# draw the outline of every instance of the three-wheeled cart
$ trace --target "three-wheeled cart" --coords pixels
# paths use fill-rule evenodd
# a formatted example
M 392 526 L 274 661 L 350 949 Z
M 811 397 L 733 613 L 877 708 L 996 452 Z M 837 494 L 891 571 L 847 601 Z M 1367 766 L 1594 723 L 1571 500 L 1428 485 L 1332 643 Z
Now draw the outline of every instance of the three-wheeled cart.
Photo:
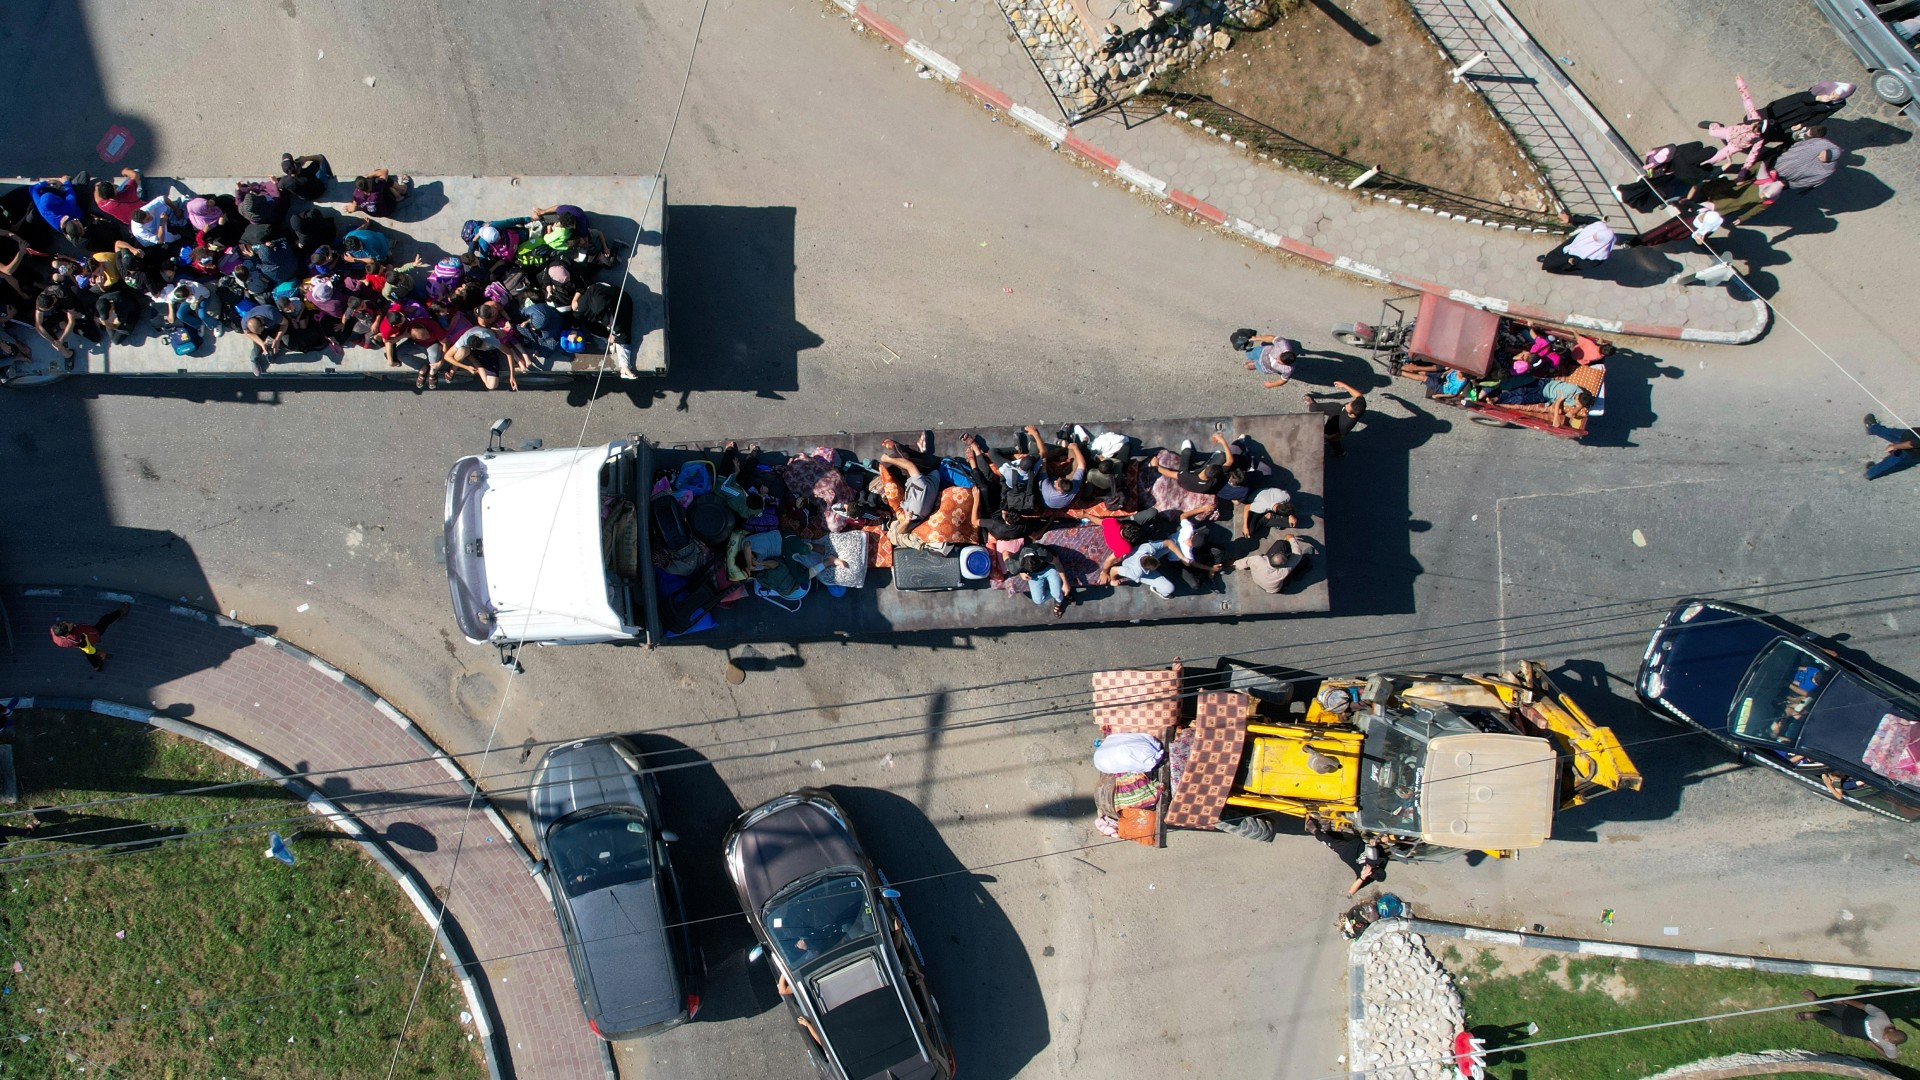
M 1392 374 L 1426 384 L 1429 398 L 1468 410 L 1475 422 L 1496 427 L 1524 427 L 1575 440 L 1588 435 L 1592 419 L 1604 416 L 1606 359 L 1613 350 L 1608 342 L 1581 333 L 1491 311 L 1431 293 L 1418 293 L 1386 299 L 1378 324 L 1357 323 L 1334 327 L 1333 334 L 1345 343 L 1369 349 L 1373 360 Z M 1533 396 L 1524 387 L 1549 381 L 1571 383 L 1579 389 L 1562 401 L 1518 402 L 1503 399 Z

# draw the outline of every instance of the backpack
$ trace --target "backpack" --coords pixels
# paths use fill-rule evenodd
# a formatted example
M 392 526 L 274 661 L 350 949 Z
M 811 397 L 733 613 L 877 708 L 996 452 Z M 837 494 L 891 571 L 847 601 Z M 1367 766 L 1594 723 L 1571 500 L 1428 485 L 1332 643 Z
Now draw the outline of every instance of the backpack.
M 199 345 L 198 335 L 191 326 L 183 324 L 169 328 L 163 335 L 163 339 L 171 348 L 175 355 L 190 355 L 198 349 Z
M 499 283 L 511 294 L 517 296 L 533 291 L 532 284 L 526 273 L 522 270 L 516 268 L 509 271 L 502 276 Z
M 434 300 L 444 300 L 456 290 L 465 280 L 465 266 L 458 257 L 449 256 L 438 260 L 429 273 L 426 282 L 427 295 Z
M 971 489 L 974 485 L 974 479 L 970 470 L 964 463 L 952 458 L 942 458 L 939 465 L 946 486 Z
M 1238 352 L 1244 352 L 1250 347 L 1252 338 L 1258 336 L 1255 330 L 1248 328 L 1241 328 L 1233 331 L 1230 337 L 1230 343 L 1233 349 Z
M 377 216 L 385 216 L 390 208 L 386 201 L 381 198 L 380 193 L 367 191 L 356 188 L 351 197 L 350 204 L 351 210 L 355 213 Z
M 498 260 L 511 258 L 526 239 L 524 231 L 517 228 L 500 229 L 500 239 L 490 246 L 486 253 L 489 257 Z
M 1039 507 L 1039 498 L 1033 484 L 1026 485 L 1005 485 L 1002 493 L 1001 502 L 1002 509 L 1023 515 L 1035 513 Z
M 514 251 L 514 258 L 517 265 L 524 268 L 538 268 L 546 265 L 550 262 L 554 252 L 536 239 L 531 239 L 518 244 Z

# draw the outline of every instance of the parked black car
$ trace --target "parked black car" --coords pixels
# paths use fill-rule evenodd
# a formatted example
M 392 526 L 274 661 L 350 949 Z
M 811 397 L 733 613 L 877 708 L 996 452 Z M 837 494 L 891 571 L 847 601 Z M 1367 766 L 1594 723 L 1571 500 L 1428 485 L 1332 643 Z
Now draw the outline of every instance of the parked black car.
M 607 736 L 554 747 L 540 761 L 529 787 L 529 807 L 543 874 L 559 923 L 590 1030 L 605 1040 L 651 1035 L 683 1023 L 698 1012 L 698 956 L 687 922 L 668 847 L 677 838 L 661 824 L 656 784 L 640 767 L 640 754 L 623 738 Z
M 923 960 L 899 904 L 899 897 L 863 850 L 843 808 L 824 790 L 802 789 L 774 799 L 742 815 L 724 839 L 728 870 L 747 918 L 778 976 L 780 990 L 808 1035 L 809 1054 L 829 1080 L 952 1080 L 956 1064 L 923 970 Z
M 1818 636 L 1773 614 L 1731 602 L 1696 597 L 1673 607 L 1647 645 L 1636 685 L 1641 702 L 1658 716 L 1703 730 L 1745 761 L 1773 768 L 1807 786 L 1856 807 L 1908 822 L 1920 816 L 1920 698 L 1838 657 Z

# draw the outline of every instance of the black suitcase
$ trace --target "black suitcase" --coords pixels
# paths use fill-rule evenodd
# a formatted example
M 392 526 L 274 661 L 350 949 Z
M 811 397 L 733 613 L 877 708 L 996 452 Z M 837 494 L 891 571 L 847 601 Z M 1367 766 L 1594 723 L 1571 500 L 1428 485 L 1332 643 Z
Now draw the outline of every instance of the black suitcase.
M 896 548 L 893 555 L 892 574 L 893 585 L 896 589 L 908 591 L 937 591 L 960 589 L 964 583 L 960 558 L 942 556 L 936 553 L 920 549 Z

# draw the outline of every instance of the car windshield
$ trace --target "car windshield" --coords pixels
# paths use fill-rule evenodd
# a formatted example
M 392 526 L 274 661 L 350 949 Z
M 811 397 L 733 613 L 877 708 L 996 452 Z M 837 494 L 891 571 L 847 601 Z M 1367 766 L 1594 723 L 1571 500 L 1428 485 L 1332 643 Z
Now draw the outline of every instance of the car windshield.
M 1811 708 L 1837 670 L 1818 656 L 1784 639 L 1768 647 L 1753 663 L 1734 703 L 1729 722 L 1734 733 L 1746 739 L 1787 747 L 1797 744 Z
M 765 923 L 770 939 L 789 968 L 800 969 L 847 944 L 873 936 L 878 928 L 864 881 L 857 875 L 849 873 L 827 877 L 789 894 L 776 898 L 765 911 Z
M 643 817 L 631 811 L 611 810 L 588 816 L 563 820 L 548 832 L 548 848 L 551 865 L 567 895 L 573 897 L 619 885 L 648 879 L 652 874 L 651 851 L 647 825 Z
M 1420 816 L 1420 789 L 1427 751 L 1426 740 L 1387 723 L 1377 723 L 1367 734 L 1363 749 L 1363 769 L 1361 786 L 1358 794 L 1359 824 L 1366 831 L 1419 836 L 1422 828 Z

